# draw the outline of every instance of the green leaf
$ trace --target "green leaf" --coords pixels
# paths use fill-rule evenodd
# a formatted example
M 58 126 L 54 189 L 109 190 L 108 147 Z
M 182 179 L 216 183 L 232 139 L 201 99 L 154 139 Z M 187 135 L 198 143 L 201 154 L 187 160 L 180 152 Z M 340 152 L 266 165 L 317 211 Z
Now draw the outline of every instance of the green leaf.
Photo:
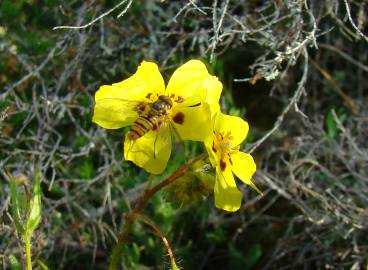
M 326 119 L 326 123 L 327 133 L 329 138 L 335 138 L 338 132 L 338 128 L 333 116 L 332 110 L 331 109 L 327 115 Z
M 139 266 L 140 254 L 140 248 L 136 243 L 132 243 L 132 245 L 131 246 L 125 245 L 123 249 L 124 259 L 124 261 L 128 269 L 137 269 L 138 264 Z
M 17 258 L 13 255 L 10 255 L 9 257 L 10 265 L 11 269 L 14 270 L 21 270 L 22 268 L 20 263 Z
M 96 173 L 93 164 L 87 161 L 86 161 L 81 165 L 80 170 L 80 177 L 84 179 L 92 179 L 95 175 Z
M 261 257 L 262 255 L 262 250 L 261 245 L 257 244 L 252 245 L 246 252 L 245 254 L 241 251 L 236 248 L 233 244 L 229 244 L 228 246 L 230 258 L 230 263 L 231 269 L 252 269 Z
M 347 115 L 344 110 L 345 109 L 339 108 L 336 112 L 335 109 L 331 109 L 328 113 L 326 117 L 326 124 L 327 134 L 328 138 L 333 139 L 338 135 L 340 131 L 338 127 L 338 124 L 335 119 L 334 114 L 335 113 L 339 122 L 342 123 L 346 120 L 347 116 Z
M 12 217 L 15 224 L 17 230 L 19 234 L 24 235 L 25 231 L 25 230 L 22 223 L 21 216 L 21 209 L 20 208 L 22 204 L 19 203 L 19 199 L 20 193 L 18 195 L 17 190 L 17 185 L 13 177 L 10 178 L 11 198 L 11 207 Z
M 262 254 L 262 248 L 260 244 L 254 244 L 248 249 L 245 255 L 245 258 L 248 266 L 251 270 L 253 267 L 258 261 L 261 258 Z
M 41 220 L 41 197 L 40 178 L 40 174 L 38 171 L 35 175 L 35 181 L 32 196 L 30 203 L 30 207 L 29 216 L 27 222 L 27 230 L 30 235 L 36 228 Z
M 42 261 L 41 260 L 37 260 L 37 264 L 41 270 L 48 270 L 49 269 L 47 265 Z
M 226 235 L 224 229 L 220 227 L 216 227 L 215 229 L 206 233 L 206 238 L 210 241 L 217 243 L 219 243 L 225 240 L 226 239 Z

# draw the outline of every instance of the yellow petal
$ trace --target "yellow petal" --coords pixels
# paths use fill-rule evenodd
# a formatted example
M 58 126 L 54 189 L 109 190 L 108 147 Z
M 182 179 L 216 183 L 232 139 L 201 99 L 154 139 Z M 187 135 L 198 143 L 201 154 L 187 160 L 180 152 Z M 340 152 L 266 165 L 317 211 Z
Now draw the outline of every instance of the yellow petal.
M 210 135 L 211 131 L 210 110 L 207 104 L 204 103 L 198 106 L 189 107 L 178 105 L 173 107 L 170 115 L 173 128 L 176 134 L 180 140 L 184 140 L 203 141 Z
M 159 71 L 158 67 L 155 63 L 151 62 L 143 61 L 136 71 L 136 73 L 127 79 L 121 82 L 113 84 L 113 86 L 120 88 L 125 91 L 127 96 L 131 99 L 141 100 L 145 98 L 149 93 L 155 93 L 161 95 L 163 95 L 165 91 L 165 85 L 162 76 Z
M 256 165 L 251 155 L 240 151 L 236 153 L 231 155 L 232 165 L 232 170 L 237 177 L 245 183 L 250 186 L 254 189 L 259 193 L 262 194 L 262 193 L 254 184 L 251 180 L 251 179 L 254 174 L 256 170 Z
M 219 164 L 219 159 L 216 153 L 214 152 L 213 143 L 215 136 L 213 132 L 212 132 L 210 136 L 209 136 L 204 140 L 204 144 L 206 148 L 207 152 L 208 153 L 211 164 L 213 167 L 217 167 Z
M 131 140 L 126 136 L 124 144 L 124 158 L 133 162 L 138 166 L 144 169 L 148 172 L 152 174 L 158 174 L 162 173 L 165 169 L 169 158 L 171 153 L 172 143 L 171 135 L 169 131 L 169 127 L 166 125 L 158 131 L 150 131 L 141 137 L 135 140 Z
M 216 169 L 216 181 L 214 190 L 215 204 L 216 207 L 224 210 L 232 212 L 237 211 L 240 207 L 242 198 L 242 194 L 237 188 L 230 167 L 226 168 L 223 172 L 218 166 Z
M 206 78 L 211 77 L 207 70 L 205 64 L 198 60 L 190 60 L 175 70 L 167 86 L 166 91 L 167 95 L 174 94 L 181 96 L 185 99 L 193 96 L 197 97 L 196 103 L 200 102 L 205 93 L 203 91 L 203 83 Z
M 125 98 L 127 98 L 123 90 L 114 86 L 104 85 L 96 92 L 95 98 L 95 102 L 94 113 L 92 121 L 104 128 L 113 129 L 119 128 L 130 125 L 138 118 L 138 114 L 135 110 L 135 106 L 139 103 Z
M 123 81 L 112 85 L 113 86 L 107 85 L 101 86 L 95 95 L 95 102 L 94 115 L 92 121 L 103 127 L 112 129 L 119 128 L 132 124 L 138 116 L 134 108 L 141 102 L 151 101 L 146 98 L 149 93 L 158 94 L 163 94 L 165 88 L 163 79 L 155 63 L 143 61 L 134 75 Z
M 239 145 L 246 137 L 249 129 L 248 123 L 239 117 L 234 116 L 226 115 L 220 112 L 216 115 L 215 124 L 215 132 L 219 133 L 223 132 L 222 133 L 226 134 L 227 132 L 231 132 L 232 140 L 232 147 Z
M 211 116 L 214 116 L 220 110 L 219 101 L 221 95 L 222 89 L 222 84 L 218 79 L 218 78 L 214 76 L 210 76 L 204 80 L 203 85 L 206 90 L 205 99 L 205 103 L 209 104 L 211 112 Z

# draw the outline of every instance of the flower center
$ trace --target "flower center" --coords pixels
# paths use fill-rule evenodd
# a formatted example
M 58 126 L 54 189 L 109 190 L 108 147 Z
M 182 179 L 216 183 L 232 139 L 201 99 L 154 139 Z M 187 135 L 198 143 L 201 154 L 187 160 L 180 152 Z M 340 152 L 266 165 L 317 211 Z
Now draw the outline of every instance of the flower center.
M 169 95 L 171 96 L 164 95 L 160 95 L 157 93 L 151 93 L 151 92 L 147 94 L 145 98 L 147 99 L 146 103 L 149 103 L 154 104 L 158 102 L 161 103 L 171 104 L 171 108 L 173 104 L 174 103 L 180 103 L 184 102 L 184 98 L 181 96 L 175 94 L 173 93 Z
M 140 116 L 145 115 L 149 117 L 153 116 L 160 117 L 162 122 L 171 119 L 177 124 L 183 124 L 185 120 L 184 112 L 178 112 L 174 115 L 171 115 L 171 111 L 172 107 L 179 103 L 184 102 L 184 98 L 181 96 L 173 93 L 169 96 L 152 93 L 148 93 L 145 98 L 148 99 L 147 103 L 143 102 L 141 106 L 143 110 L 138 107 L 137 108 L 138 113 Z
M 141 117 L 148 118 L 155 117 L 159 117 L 161 118 L 168 115 L 173 105 L 173 100 L 169 97 L 164 95 L 160 95 L 156 93 L 148 93 L 145 97 L 147 101 L 139 103 L 135 108 L 140 118 Z
M 229 131 L 225 133 L 223 132 L 215 133 L 212 150 L 215 152 L 218 158 L 220 165 L 221 170 L 224 171 L 229 163 L 232 165 L 231 155 L 239 151 L 239 146 L 233 146 L 232 143 L 233 138 L 230 131 Z
M 147 100 L 136 105 L 135 109 L 139 116 L 139 119 L 149 123 L 153 130 L 159 130 L 163 125 L 169 121 L 173 121 L 177 124 L 183 124 L 185 120 L 185 116 L 183 112 L 178 112 L 174 115 L 172 115 L 172 107 L 179 103 L 184 102 L 184 97 L 174 94 L 170 94 L 170 96 L 164 95 L 160 95 L 157 93 L 153 93 L 149 92 L 145 97 Z

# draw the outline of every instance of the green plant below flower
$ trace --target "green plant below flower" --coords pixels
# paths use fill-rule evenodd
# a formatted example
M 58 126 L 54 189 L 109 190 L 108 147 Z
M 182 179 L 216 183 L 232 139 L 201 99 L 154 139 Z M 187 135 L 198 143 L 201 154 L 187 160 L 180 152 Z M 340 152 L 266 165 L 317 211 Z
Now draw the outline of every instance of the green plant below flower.
M 18 177 L 18 182 L 14 177 L 10 176 L 11 200 L 11 211 L 13 220 L 18 233 L 20 234 L 24 243 L 25 263 L 27 270 L 32 270 L 31 249 L 31 241 L 34 230 L 37 228 L 41 220 L 42 215 L 41 210 L 41 196 L 40 179 L 40 175 L 38 172 L 35 174 L 34 181 L 33 192 L 29 195 L 26 188 L 23 193 L 18 190 L 17 186 L 22 184 L 25 188 L 24 177 Z M 16 265 L 16 259 L 14 256 L 10 258 L 12 265 Z

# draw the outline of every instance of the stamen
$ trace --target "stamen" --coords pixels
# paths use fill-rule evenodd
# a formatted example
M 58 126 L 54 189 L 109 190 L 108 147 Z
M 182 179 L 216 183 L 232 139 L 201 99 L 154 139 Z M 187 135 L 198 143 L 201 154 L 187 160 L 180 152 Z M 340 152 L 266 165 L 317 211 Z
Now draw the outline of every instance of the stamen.
M 175 100 L 176 103 L 180 103 L 184 102 L 184 98 L 181 96 L 177 96 Z
M 224 171 L 226 168 L 226 162 L 222 160 L 220 160 L 220 167 L 221 171 Z
M 225 132 L 227 133 L 219 132 L 220 133 L 215 132 L 214 137 L 213 146 L 212 144 L 212 149 L 217 156 L 220 163 L 220 167 L 222 171 L 226 169 L 226 165 L 230 163 L 232 165 L 231 155 L 239 150 L 239 146 L 232 147 L 232 143 L 233 137 L 231 136 L 231 132 Z

